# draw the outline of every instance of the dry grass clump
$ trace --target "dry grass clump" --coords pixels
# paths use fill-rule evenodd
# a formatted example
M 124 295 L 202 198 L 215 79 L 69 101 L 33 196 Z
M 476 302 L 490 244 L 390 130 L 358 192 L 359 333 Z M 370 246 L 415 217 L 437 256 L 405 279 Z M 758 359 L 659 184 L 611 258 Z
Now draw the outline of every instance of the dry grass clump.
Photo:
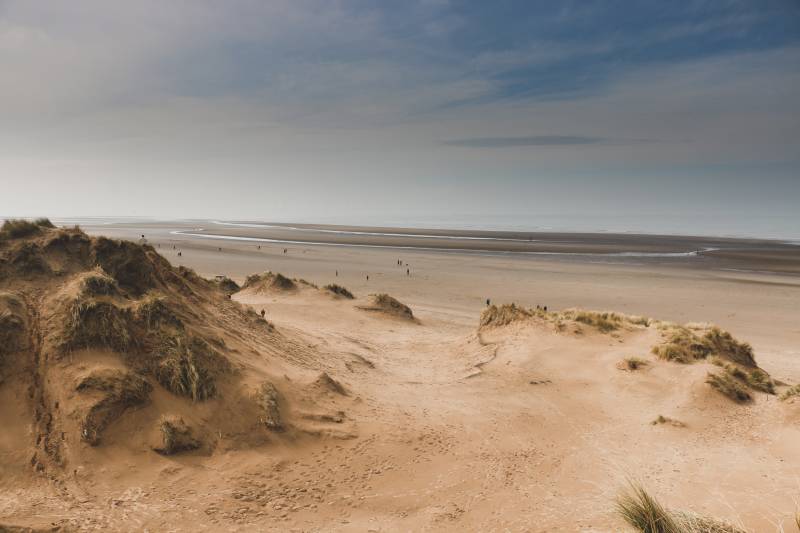
M 600 312 L 577 310 L 569 310 L 562 313 L 564 318 L 573 320 L 577 322 L 582 323 L 595 328 L 604 333 L 616 330 L 622 326 L 625 320 L 625 316 L 612 312 Z
M 512 303 L 513 304 L 504 304 L 499 306 L 493 305 L 486 308 L 482 313 L 480 319 L 480 327 L 489 327 L 487 326 L 499 327 L 507 325 L 516 321 L 525 320 L 536 315 L 535 311 Z
M 800 384 L 796 384 L 781 394 L 780 399 L 784 401 L 794 397 L 800 397 Z M 799 528 L 800 530 L 800 525 Z
M 160 384 L 175 394 L 188 397 L 195 401 L 202 401 L 213 397 L 217 391 L 214 375 L 225 367 L 223 360 L 207 342 L 198 337 L 187 337 L 179 335 L 174 337 L 167 337 L 162 340 L 162 344 L 157 348 L 156 353 L 159 358 L 154 373 Z
M 218 276 L 214 279 L 214 283 L 225 293 L 232 294 L 237 292 L 241 289 L 238 284 L 230 278 L 226 276 Z
M 116 240 L 100 237 L 92 241 L 92 260 L 118 282 L 122 288 L 138 296 L 156 285 L 156 269 L 147 254 L 147 247 L 123 240 Z
M 12 293 L 0 292 L 0 359 L 4 355 L 16 352 L 24 348 L 27 344 L 27 331 L 25 306 L 21 299 Z
M 316 289 L 320 288 L 315 283 L 308 281 L 302 278 L 295 278 L 292 280 L 298 284 Z
M 142 377 L 131 372 L 110 369 L 94 371 L 79 382 L 75 390 L 82 392 L 92 391 L 103 393 L 103 397 L 89 409 L 81 424 L 81 438 L 93 446 L 99 444 L 102 431 L 115 420 L 127 409 L 146 403 L 152 390 L 152 386 Z
M 620 368 L 630 371 L 634 371 L 639 369 L 645 366 L 649 365 L 648 361 L 637 357 L 629 357 L 622 360 L 620 364 Z
M 275 431 L 283 431 L 284 427 L 281 416 L 279 405 L 279 393 L 276 387 L 271 382 L 264 382 L 261 387 L 258 393 L 258 399 L 263 412 L 263 422 L 268 429 Z
M 281 290 L 292 290 L 297 288 L 296 283 L 292 280 L 279 273 L 274 273 L 270 271 L 265 273 L 248 275 L 242 288 L 243 289 L 254 287 L 258 289 L 265 288 L 271 288 Z
M 354 299 L 354 295 L 347 289 L 337 284 L 328 284 L 323 287 L 323 290 L 327 291 L 333 294 L 349 299 Z
M 673 511 L 665 508 L 640 485 L 632 483 L 629 490 L 619 495 L 616 502 L 616 508 L 618 513 L 628 524 L 641 533 L 746 533 L 743 529 L 728 523 L 710 517 L 706 517 L 683 511 Z
M 184 422 L 182 418 L 175 416 L 163 416 L 159 422 L 159 429 L 162 441 L 162 445 L 152 448 L 157 452 L 164 455 L 171 455 L 182 452 L 194 450 L 200 448 L 201 444 L 199 440 L 194 437 L 192 429 Z
M 131 314 L 129 309 L 118 307 L 115 303 L 90 298 L 76 300 L 68 307 L 60 344 L 63 351 L 69 351 L 94 347 L 104 347 L 119 352 L 126 352 L 136 344 L 137 340 L 131 332 Z
M 105 273 L 101 268 L 97 268 L 83 277 L 81 281 L 81 293 L 88 296 L 105 296 L 118 294 L 118 286 L 116 281 Z
M 671 326 L 666 330 L 670 332 L 666 342 L 653 347 L 653 353 L 663 359 L 683 363 L 690 363 L 697 360 L 704 359 L 711 355 L 715 355 L 747 367 L 755 368 L 757 367 L 753 354 L 752 347 L 747 343 L 740 342 L 733 338 L 731 334 L 716 327 L 709 328 L 700 336 L 696 330 L 681 326 Z
M 177 329 L 183 329 L 183 324 L 179 317 L 173 312 L 167 304 L 167 300 L 165 296 L 154 294 L 149 294 L 137 303 L 134 313 L 137 320 L 148 330 L 152 330 L 160 328 L 164 326 L 170 326 Z
M 685 424 L 682 422 L 662 415 L 658 415 L 659 416 L 650 423 L 653 425 L 668 424 L 675 427 L 685 427 Z
M 19 276 L 28 278 L 34 274 L 43 274 L 50 273 L 51 269 L 46 260 L 39 245 L 33 242 L 24 242 L 10 253 L 9 262 Z
M 39 218 L 32 221 L 21 219 L 11 219 L 5 220 L 0 230 L 0 239 L 15 239 L 29 236 L 40 233 L 42 228 L 55 228 L 48 218 Z
M 752 395 L 748 392 L 743 383 L 727 370 L 719 373 L 707 373 L 706 383 L 727 397 L 738 403 L 747 403 L 753 400 Z
M 408 319 L 414 319 L 413 314 L 410 308 L 389 295 L 384 293 L 374 294 L 369 296 L 369 305 L 360 307 L 361 309 L 371 311 L 376 311 Z

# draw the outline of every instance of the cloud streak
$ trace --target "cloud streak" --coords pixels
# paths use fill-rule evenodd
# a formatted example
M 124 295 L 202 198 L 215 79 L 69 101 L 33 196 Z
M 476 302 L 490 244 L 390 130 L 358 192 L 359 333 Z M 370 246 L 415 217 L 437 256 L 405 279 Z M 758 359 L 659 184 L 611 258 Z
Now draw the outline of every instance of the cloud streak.
M 451 146 L 477 148 L 537 147 L 552 147 L 565 146 L 572 147 L 596 145 L 624 145 L 654 142 L 646 139 L 626 140 L 603 137 L 576 135 L 535 135 L 531 136 L 484 137 L 445 140 L 443 144 Z

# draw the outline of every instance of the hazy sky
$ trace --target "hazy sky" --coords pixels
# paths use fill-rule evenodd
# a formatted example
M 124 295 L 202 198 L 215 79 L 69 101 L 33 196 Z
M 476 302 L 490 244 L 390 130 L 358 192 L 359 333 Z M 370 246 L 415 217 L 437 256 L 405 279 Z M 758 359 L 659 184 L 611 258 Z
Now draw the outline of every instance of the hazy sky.
M 377 221 L 588 215 L 726 223 L 740 227 L 773 219 L 800 228 L 800 4 L 794 0 L 665 2 L 517 1 L 216 1 L 0 0 L 0 215 L 132 215 L 276 220 Z

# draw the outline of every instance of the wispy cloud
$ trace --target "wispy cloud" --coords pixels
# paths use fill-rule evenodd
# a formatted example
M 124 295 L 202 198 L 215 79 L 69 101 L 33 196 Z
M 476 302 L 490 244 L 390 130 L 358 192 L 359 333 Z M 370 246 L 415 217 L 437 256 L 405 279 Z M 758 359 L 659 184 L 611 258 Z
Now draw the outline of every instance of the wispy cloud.
M 629 140 L 604 137 L 573 135 L 537 135 L 533 136 L 487 137 L 456 139 L 444 141 L 443 144 L 453 146 L 476 148 L 536 147 L 576 146 L 599 145 L 611 145 L 615 146 L 633 144 L 649 143 L 654 141 L 647 139 L 637 139 Z

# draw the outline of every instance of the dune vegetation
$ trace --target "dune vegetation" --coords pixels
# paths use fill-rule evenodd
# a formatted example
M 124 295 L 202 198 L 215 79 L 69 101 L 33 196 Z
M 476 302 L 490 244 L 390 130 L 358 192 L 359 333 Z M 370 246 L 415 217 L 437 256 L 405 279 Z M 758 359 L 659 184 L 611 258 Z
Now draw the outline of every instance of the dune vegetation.
M 354 299 L 354 295 L 347 289 L 337 284 L 328 284 L 323 287 L 323 291 L 324 290 L 337 296 L 340 296 L 347 299 Z
M 618 496 L 616 504 L 617 513 L 635 530 L 642 533 L 747 533 L 744 529 L 718 519 L 699 515 L 685 511 L 667 509 L 652 496 L 640 485 L 636 483 L 631 483 L 630 487 Z
M 653 348 L 653 353 L 662 359 L 687 364 L 713 355 L 747 367 L 757 368 L 752 348 L 748 343 L 738 341 L 728 332 L 716 327 L 712 327 L 700 330 L 686 326 L 664 325 L 662 329 L 665 335 L 665 341 Z

